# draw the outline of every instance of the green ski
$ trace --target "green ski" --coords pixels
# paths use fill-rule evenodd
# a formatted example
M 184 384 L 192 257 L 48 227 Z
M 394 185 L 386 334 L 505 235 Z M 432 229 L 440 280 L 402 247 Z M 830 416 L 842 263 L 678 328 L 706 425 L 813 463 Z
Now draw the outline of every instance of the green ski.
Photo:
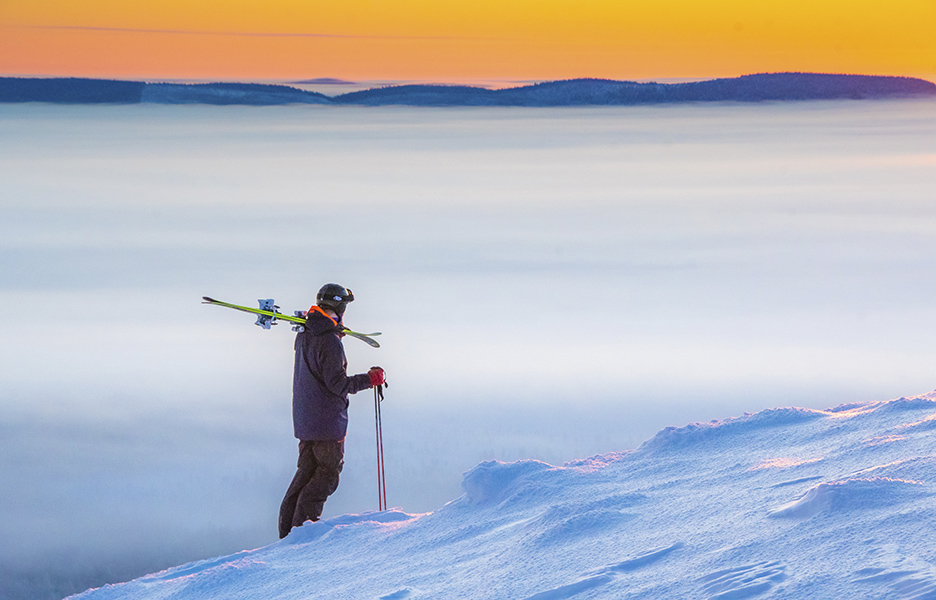
M 257 320 L 255 324 L 265 329 L 269 329 L 280 320 L 294 324 L 294 330 L 305 325 L 306 320 L 298 310 L 293 317 L 279 312 L 279 307 L 275 305 L 273 299 L 259 300 L 260 308 L 253 308 L 221 301 L 205 296 L 202 303 L 230 308 L 236 310 L 257 315 Z M 367 333 L 362 333 L 343 328 L 342 333 L 360 340 L 375 348 L 380 348 L 379 343 L 371 337 L 378 336 L 381 332 Z

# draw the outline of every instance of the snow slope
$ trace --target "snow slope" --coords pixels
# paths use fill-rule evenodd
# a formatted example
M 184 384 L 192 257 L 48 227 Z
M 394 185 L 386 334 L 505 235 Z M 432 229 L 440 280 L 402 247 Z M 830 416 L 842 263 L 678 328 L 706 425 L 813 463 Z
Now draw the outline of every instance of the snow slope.
M 557 467 L 536 461 L 482 463 L 464 475 L 464 495 L 429 514 L 407 514 L 400 510 L 345 516 L 297 528 L 284 540 L 259 549 L 186 565 L 74 596 L 83 600 L 364 598 L 381 600 L 445 598 L 548 600 L 599 598 L 919 598 L 936 598 L 936 394 L 828 409 L 778 408 L 727 420 L 665 429 L 633 451 L 598 456 Z

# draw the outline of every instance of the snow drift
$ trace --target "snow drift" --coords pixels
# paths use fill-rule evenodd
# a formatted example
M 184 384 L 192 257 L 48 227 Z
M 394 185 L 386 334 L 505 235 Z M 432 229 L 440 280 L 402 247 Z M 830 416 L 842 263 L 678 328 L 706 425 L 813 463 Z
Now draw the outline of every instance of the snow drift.
M 83 600 L 313 598 L 423 599 L 448 598 L 543 600 L 599 598 L 936 598 L 936 543 L 932 542 L 936 515 L 936 440 L 931 431 L 936 415 L 936 392 L 915 398 L 842 406 L 823 411 L 793 408 L 774 409 L 727 420 L 665 429 L 637 449 L 553 466 L 538 461 L 484 462 L 464 475 L 464 495 L 431 514 L 409 514 L 400 510 L 344 516 L 295 528 L 286 539 L 263 548 L 177 567 L 123 584 L 111 585 L 74 596 Z

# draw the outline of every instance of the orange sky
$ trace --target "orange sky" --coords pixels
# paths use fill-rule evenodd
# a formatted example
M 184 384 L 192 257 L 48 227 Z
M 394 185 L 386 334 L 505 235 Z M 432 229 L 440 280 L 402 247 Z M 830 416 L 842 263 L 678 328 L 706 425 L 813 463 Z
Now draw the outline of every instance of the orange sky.
M 909 75 L 936 79 L 936 0 L 651 0 L 167 0 L 0 0 L 0 74 L 251 80 L 331 77 L 358 80 L 558 79 L 576 77 L 603 77 L 619 79 L 730 76 L 767 71 L 806 71 Z

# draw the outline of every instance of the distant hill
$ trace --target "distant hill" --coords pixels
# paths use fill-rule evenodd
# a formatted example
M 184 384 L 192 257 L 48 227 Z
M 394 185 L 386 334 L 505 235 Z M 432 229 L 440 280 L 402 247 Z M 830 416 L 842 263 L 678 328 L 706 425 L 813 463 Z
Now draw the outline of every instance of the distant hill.
M 741 102 L 833 99 L 873 99 L 918 96 L 936 96 L 936 84 L 919 79 L 900 77 L 798 73 L 779 73 L 750 75 L 734 78 L 675 84 L 643 83 L 597 79 L 580 79 L 541 83 L 522 87 L 494 90 L 462 86 L 406 85 L 360 91 L 336 96 L 333 101 L 339 103 L 374 105 L 400 104 L 422 106 L 548 106 L 627 105 L 714 101 L 732 101 Z
M 311 104 L 324 104 L 331 103 L 329 97 L 319 93 L 301 90 L 290 86 L 278 85 L 233 83 L 181 84 L 155 83 L 144 86 L 141 102 L 169 104 L 190 104 L 195 103 L 221 105 L 274 105 L 300 103 Z
M 28 78 L 0 78 L 0 102 L 37 102 L 70 103 L 140 103 L 145 84 L 144 82 L 71 78 L 34 79 Z
M 330 104 L 332 99 L 320 93 L 301 90 L 290 86 L 246 83 L 221 83 L 187 84 L 153 83 L 74 78 L 60 79 L 18 78 L 0 78 L 0 102 L 40 102 L 63 103 L 119 103 L 202 104 L 225 105 L 274 105 L 300 103 L 315 104 Z
M 559 106 L 634 105 L 693 102 L 740 102 L 848 99 L 873 99 L 936 96 L 936 84 L 920 79 L 901 77 L 804 73 L 772 73 L 677 84 L 644 83 L 598 79 L 579 79 L 549 82 L 498 90 L 466 86 L 428 85 L 402 85 L 352 92 L 332 97 L 284 85 L 240 83 L 173 84 L 72 78 L 62 79 L 0 78 L 0 102 L 111 103 L 213 104 L 217 105 L 344 104 L 367 105 L 454 106 L 523 106 L 536 107 Z

